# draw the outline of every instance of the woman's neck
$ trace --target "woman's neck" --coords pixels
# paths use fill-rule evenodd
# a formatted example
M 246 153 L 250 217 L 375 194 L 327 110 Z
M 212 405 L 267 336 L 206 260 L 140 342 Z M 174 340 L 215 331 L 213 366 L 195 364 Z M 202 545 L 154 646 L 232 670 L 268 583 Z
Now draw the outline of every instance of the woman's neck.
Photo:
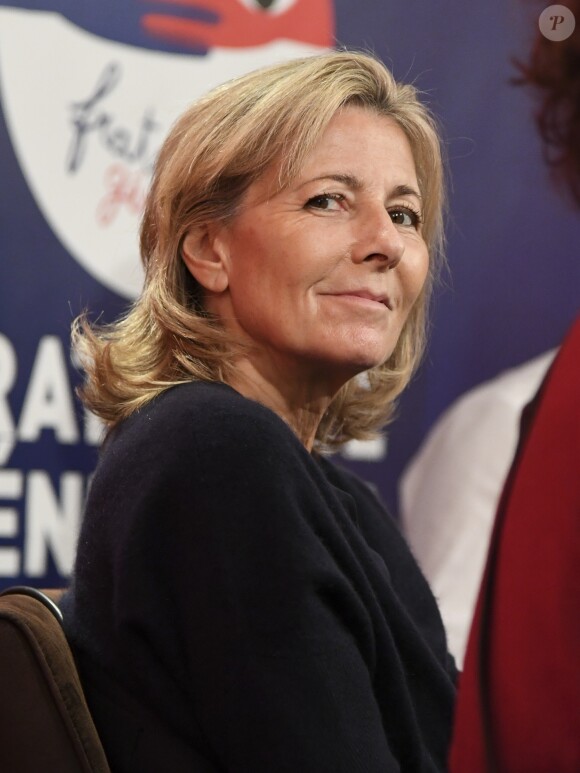
M 336 393 L 337 389 L 332 389 L 317 376 L 308 378 L 306 374 L 289 374 L 288 369 L 282 370 L 273 366 L 271 361 L 264 366 L 251 359 L 242 358 L 235 370 L 235 375 L 228 382 L 234 389 L 247 398 L 252 399 L 273 410 L 289 425 L 309 452 L 311 452 L 320 422 Z

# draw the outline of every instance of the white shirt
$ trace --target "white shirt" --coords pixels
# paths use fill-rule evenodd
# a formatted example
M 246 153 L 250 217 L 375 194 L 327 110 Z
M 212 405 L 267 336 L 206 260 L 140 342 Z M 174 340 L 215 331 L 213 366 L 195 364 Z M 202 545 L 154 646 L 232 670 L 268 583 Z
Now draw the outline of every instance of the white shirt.
M 499 497 L 517 445 L 521 411 L 535 394 L 555 354 L 553 350 L 504 373 L 461 396 L 439 419 L 403 474 L 400 486 L 400 502 L 402 526 L 413 551 L 437 598 L 447 632 L 449 648 L 461 668 Z

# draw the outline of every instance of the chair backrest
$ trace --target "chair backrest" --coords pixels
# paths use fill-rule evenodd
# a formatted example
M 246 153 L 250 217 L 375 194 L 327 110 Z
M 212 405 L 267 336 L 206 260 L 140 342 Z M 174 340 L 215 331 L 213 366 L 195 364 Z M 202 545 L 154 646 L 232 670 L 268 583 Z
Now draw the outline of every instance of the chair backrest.
M 29 773 L 39 771 L 52 771 L 60 773 L 111 773 L 83 693 L 75 662 L 61 626 L 58 608 L 48 597 L 35 589 L 17 587 L 0 593 L 0 768 L 11 773 Z

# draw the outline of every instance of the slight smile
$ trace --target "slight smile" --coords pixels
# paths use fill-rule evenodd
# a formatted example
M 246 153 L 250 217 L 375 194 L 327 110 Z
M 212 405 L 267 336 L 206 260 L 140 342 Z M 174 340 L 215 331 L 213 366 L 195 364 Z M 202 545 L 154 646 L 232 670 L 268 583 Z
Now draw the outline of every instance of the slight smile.
M 325 293 L 326 296 L 351 302 L 371 308 L 385 308 L 392 310 L 391 304 L 389 298 L 385 295 L 380 296 L 364 291 L 344 291 L 346 292 L 332 293 Z

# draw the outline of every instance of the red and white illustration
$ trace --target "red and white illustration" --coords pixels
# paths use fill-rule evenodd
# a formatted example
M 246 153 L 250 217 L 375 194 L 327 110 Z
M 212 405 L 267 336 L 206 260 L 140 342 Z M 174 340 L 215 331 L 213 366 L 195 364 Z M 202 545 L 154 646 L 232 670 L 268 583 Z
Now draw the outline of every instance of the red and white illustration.
M 99 36 L 56 12 L 0 6 L 0 97 L 11 140 L 23 174 L 41 212 L 64 247 L 77 262 L 106 287 L 128 298 L 138 294 L 142 279 L 137 243 L 137 231 L 140 213 L 156 153 L 171 123 L 187 105 L 217 84 L 248 71 L 289 58 L 316 53 L 331 46 L 334 38 L 333 0 L 204 0 L 198 3 L 191 0 L 138 0 L 140 32 L 161 43 L 169 41 L 196 52 L 191 54 L 153 50 Z

